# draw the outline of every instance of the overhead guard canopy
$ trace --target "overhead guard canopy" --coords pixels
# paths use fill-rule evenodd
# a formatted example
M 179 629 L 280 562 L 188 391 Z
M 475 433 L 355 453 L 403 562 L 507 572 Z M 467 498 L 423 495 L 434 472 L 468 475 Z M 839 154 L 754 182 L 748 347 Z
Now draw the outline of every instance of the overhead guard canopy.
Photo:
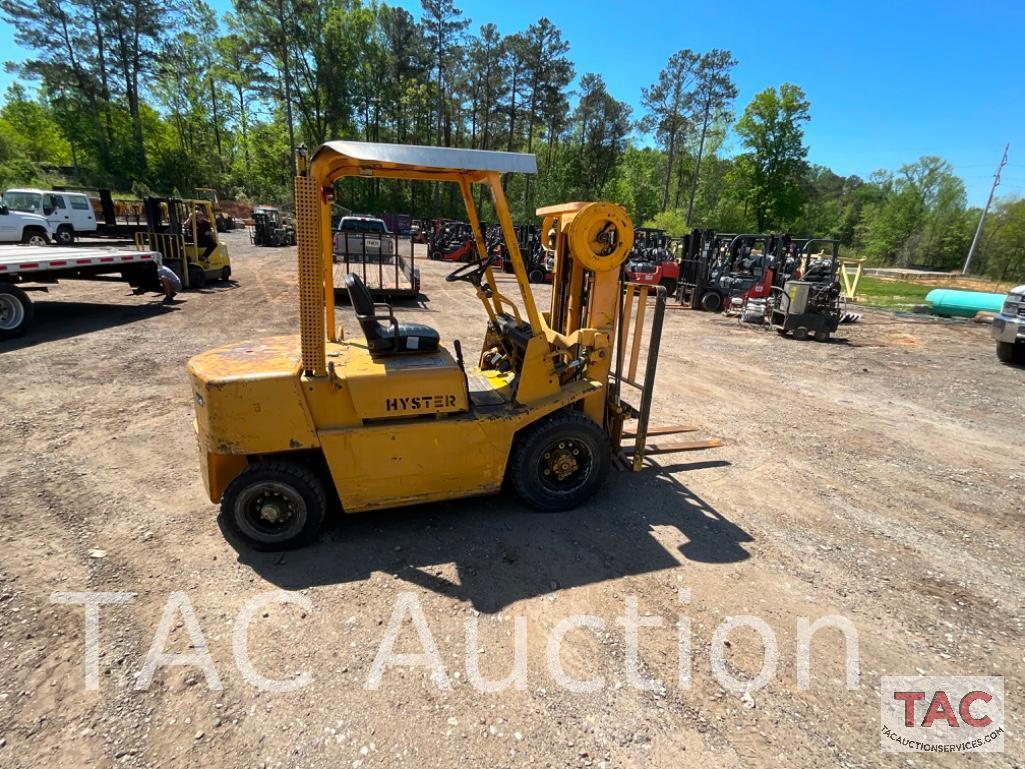
M 475 180 L 483 180 L 488 173 L 537 173 L 536 157 L 532 154 L 439 147 L 433 147 L 380 143 L 370 143 L 340 140 L 323 143 L 312 155 L 313 166 L 329 178 L 362 173 L 370 175 L 380 171 L 382 176 L 422 176 L 426 178 L 442 178 L 452 175 L 468 175 Z

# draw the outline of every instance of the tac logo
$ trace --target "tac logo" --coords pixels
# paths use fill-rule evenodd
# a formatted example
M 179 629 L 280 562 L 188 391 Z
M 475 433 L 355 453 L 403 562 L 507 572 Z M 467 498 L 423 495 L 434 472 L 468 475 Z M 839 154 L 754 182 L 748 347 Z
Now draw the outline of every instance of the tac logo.
M 880 686 L 881 708 L 881 749 L 887 752 L 1002 752 L 1004 740 L 1004 690 L 1002 677 L 939 676 L 923 677 L 882 677 Z

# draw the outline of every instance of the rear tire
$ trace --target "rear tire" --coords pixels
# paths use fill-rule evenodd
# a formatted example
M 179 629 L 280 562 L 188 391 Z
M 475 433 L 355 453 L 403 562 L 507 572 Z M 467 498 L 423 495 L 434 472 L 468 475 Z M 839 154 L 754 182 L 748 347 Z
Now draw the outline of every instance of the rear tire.
M 0 339 L 13 338 L 22 335 L 31 324 L 34 316 L 34 307 L 29 297 L 25 292 L 13 285 L 0 283 Z
M 659 285 L 665 288 L 667 296 L 672 296 L 676 294 L 677 284 L 675 280 L 667 278 L 663 278 L 660 282 Z
M 285 461 L 268 461 L 250 465 L 229 484 L 222 498 L 221 507 L 225 522 L 234 534 L 256 551 L 295 549 L 313 540 L 320 533 L 326 514 L 326 494 L 322 483 L 313 473 L 301 465 Z
M 544 275 L 544 271 L 538 268 L 534 268 L 529 271 L 528 276 L 528 282 L 537 284 L 543 283 L 545 274 Z
M 996 353 L 998 358 L 1001 362 L 1010 364 L 1025 362 L 1025 345 L 1020 345 L 1014 342 L 996 342 Z
M 611 463 L 611 449 L 608 438 L 600 426 L 580 412 L 572 409 L 564 409 L 527 427 L 517 436 L 512 452 L 509 470 L 509 479 L 514 489 L 524 502 L 537 510 L 548 512 L 569 510 L 581 504 L 593 495 L 605 479 Z
M 815 341 L 820 342 L 828 342 L 830 338 L 830 332 L 823 330 L 814 332 L 814 337 Z
M 221 275 L 220 279 L 226 282 L 230 280 L 231 274 L 231 270 L 230 266 L 226 266 L 222 268 Z
M 67 225 L 63 225 L 58 228 L 55 237 L 57 245 L 65 246 L 72 245 L 75 240 L 75 234 L 73 228 Z
M 718 294 L 714 292 L 706 292 L 701 298 L 701 307 L 704 311 L 711 312 L 718 312 L 722 306 L 722 297 Z

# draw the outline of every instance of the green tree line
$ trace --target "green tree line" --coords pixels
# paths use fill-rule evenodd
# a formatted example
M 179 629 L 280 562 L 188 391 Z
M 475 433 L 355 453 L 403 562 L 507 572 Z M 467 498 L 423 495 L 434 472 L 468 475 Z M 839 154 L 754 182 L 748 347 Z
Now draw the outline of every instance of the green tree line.
M 296 147 L 337 138 L 531 152 L 538 156 L 538 176 L 506 179 L 506 190 L 517 219 L 528 220 L 537 206 L 572 199 L 609 199 L 625 205 L 635 220 L 680 234 L 695 226 L 735 232 L 787 230 L 797 235 L 840 238 L 851 252 L 877 263 L 953 269 L 964 260 L 979 213 L 968 208 L 964 185 L 945 160 L 927 156 L 862 180 L 808 162 L 803 126 L 811 119 L 811 106 L 802 88 L 789 82 L 760 92 L 740 111 L 732 75 L 737 61 L 729 50 L 677 51 L 640 91 L 640 113 L 610 94 L 600 73 L 576 71 L 569 42 L 548 17 L 505 36 L 491 22 L 475 26 L 450 0 L 423 0 L 419 20 L 403 8 L 359 0 L 233 0 L 233 10 L 220 19 L 204 0 L 0 0 L 0 12 L 30 57 L 6 65 L 22 79 L 7 91 L 0 113 L 0 185 L 69 183 L 123 190 L 189 193 L 195 186 L 215 186 L 224 197 L 261 202 L 288 201 Z M 348 180 L 339 189 L 341 202 L 357 211 L 403 210 L 417 216 L 460 215 L 456 190 L 395 182 Z M 986 225 L 974 265 L 976 271 L 1011 280 L 1025 273 L 1025 203 L 999 199 Z

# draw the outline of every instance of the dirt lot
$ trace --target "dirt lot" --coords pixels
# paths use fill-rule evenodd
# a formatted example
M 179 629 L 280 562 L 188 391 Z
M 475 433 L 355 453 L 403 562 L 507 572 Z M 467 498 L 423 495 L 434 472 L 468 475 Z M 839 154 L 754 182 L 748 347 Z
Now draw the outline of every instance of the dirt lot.
M 701 455 L 670 455 L 639 475 L 614 472 L 593 502 L 571 514 L 536 515 L 508 495 L 344 519 L 309 549 L 282 555 L 238 552 L 223 537 L 197 471 L 185 361 L 193 354 L 230 341 L 298 329 L 293 250 L 255 250 L 237 233 L 230 237 L 238 285 L 188 293 L 172 309 L 132 295 L 120 284 L 65 283 L 39 299 L 36 329 L 19 341 L 1 343 L 3 552 L 0 562 L 0 766 L 7 767 L 680 767 L 963 766 L 964 757 L 880 753 L 879 678 L 883 675 L 1005 675 L 1008 693 L 1005 753 L 977 755 L 971 765 L 1021 767 L 1025 620 L 1025 453 L 1022 449 L 1025 371 L 998 364 L 986 326 L 869 315 L 832 344 L 799 343 L 722 318 L 673 309 L 667 316 L 654 421 L 696 423 L 727 446 Z M 766 686 L 746 697 L 724 688 L 712 668 L 713 633 L 729 615 L 754 615 L 767 623 L 779 646 L 779 668 Z M 135 688 L 166 604 L 180 590 L 193 608 L 222 688 L 211 691 L 199 666 L 162 667 L 146 691 Z M 408 591 L 419 601 L 448 676 L 445 690 L 421 667 L 389 668 L 375 691 L 366 685 L 398 598 Z M 484 314 L 468 286 L 442 282 L 447 266 L 424 261 L 424 301 L 398 309 L 473 350 L 481 341 Z M 247 681 L 232 659 L 235 620 L 248 599 L 278 588 L 309 600 L 309 607 L 273 603 L 253 614 L 247 651 L 261 675 L 283 680 L 308 671 L 313 681 L 293 692 L 269 693 Z M 119 591 L 135 594 L 132 604 L 102 608 L 98 690 L 85 690 L 83 608 L 50 602 L 54 591 Z M 837 631 L 820 631 L 813 646 L 810 689 L 798 686 L 797 622 L 841 614 L 858 631 L 860 668 L 856 689 L 844 686 L 844 646 Z M 569 631 L 561 650 L 562 666 L 576 680 L 604 677 L 596 692 L 572 693 L 550 672 L 545 650 L 558 622 L 573 614 L 593 614 L 605 625 Z M 520 616 L 527 624 L 526 686 L 488 694 L 471 684 L 466 659 L 492 680 L 509 674 Z M 664 618 L 662 627 L 640 629 L 639 673 L 663 681 L 651 691 L 631 684 L 625 630 L 616 621 L 635 598 L 642 619 Z M 742 627 L 730 634 L 724 670 L 752 678 L 763 665 L 762 643 L 754 631 Z M 690 622 L 691 682 L 680 687 L 677 620 Z M 174 618 L 167 652 L 194 652 L 181 614 Z M 422 651 L 408 619 L 395 649 Z M 357 329 L 348 307 L 337 313 L 349 333 Z M 466 621 L 476 621 L 480 637 L 467 640 Z

